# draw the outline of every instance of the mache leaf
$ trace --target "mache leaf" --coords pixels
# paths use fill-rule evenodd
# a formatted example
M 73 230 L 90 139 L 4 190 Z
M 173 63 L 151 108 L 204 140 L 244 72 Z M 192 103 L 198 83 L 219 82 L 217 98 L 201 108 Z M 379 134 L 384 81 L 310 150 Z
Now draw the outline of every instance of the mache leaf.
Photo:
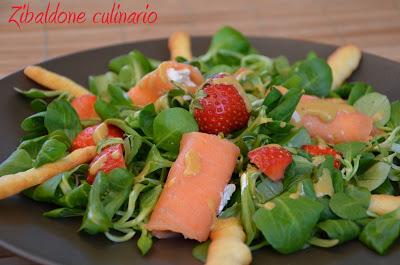
M 391 107 L 389 99 L 383 94 L 377 92 L 373 92 L 365 95 L 360 98 L 354 103 L 354 107 L 359 111 L 373 118 L 375 122 L 373 123 L 377 126 L 381 127 L 385 125 L 389 121 L 391 114 Z
M 352 186 L 348 186 L 345 192 L 339 192 L 334 194 L 331 199 L 329 204 L 333 212 L 340 217 L 344 219 L 354 220 L 363 218 L 367 217 L 367 210 L 369 206 L 370 200 L 370 193 L 367 189 L 359 187 Z
M 391 169 L 391 165 L 385 162 L 381 161 L 379 161 L 372 166 L 362 174 L 355 177 L 357 185 L 361 187 L 367 188 L 370 191 L 374 190 L 384 183 L 387 178 Z
M 80 120 L 76 112 L 72 107 L 69 102 L 63 99 L 56 99 L 49 104 L 46 112 L 44 120 L 44 124 L 47 129 L 50 133 L 59 130 L 63 130 L 68 137 L 71 142 L 81 130 L 81 125 Z
M 281 253 L 287 254 L 303 249 L 313 234 L 313 230 L 319 219 L 319 217 L 323 208 L 321 204 L 311 199 L 304 197 L 293 199 L 288 196 L 281 196 L 267 203 L 272 203 L 270 208 L 263 207 L 257 210 L 253 219 L 258 229 L 262 232 L 268 243 L 270 243 L 272 247 Z
M 360 232 L 360 229 L 358 225 L 354 222 L 350 220 L 336 219 L 332 220 L 327 220 L 319 223 L 317 227 L 321 230 L 325 232 L 327 236 L 331 239 L 335 239 L 339 240 L 339 243 L 343 243 L 347 241 L 351 240 L 357 237 Z
M 113 217 L 127 199 L 131 190 L 133 183 L 133 176 L 125 169 L 116 168 L 107 174 L 102 172 L 98 173 L 90 191 L 88 204 L 80 230 L 83 230 L 90 234 L 95 234 L 101 232 L 106 232 L 111 226 Z
M 68 148 L 65 144 L 61 142 L 56 139 L 51 138 L 51 139 L 46 140 L 38 153 L 37 157 L 33 165 L 36 168 L 48 163 L 50 163 L 58 160 L 65 156 L 67 154 L 67 150 Z
M 22 149 L 18 149 L 12 153 L 9 157 L 0 164 L 0 177 L 5 175 L 12 174 L 24 171 L 29 169 L 32 168 L 32 159 L 28 152 L 26 150 Z
M 330 91 L 332 82 L 332 74 L 331 69 L 327 63 L 322 59 L 314 56 L 306 59 L 295 64 L 289 75 L 290 76 L 295 75 L 300 76 L 302 80 L 301 87 L 305 90 L 307 94 L 315 95 L 320 97 L 324 97 L 328 95 Z
M 400 208 L 394 211 L 379 217 L 369 222 L 364 228 L 360 235 L 360 240 L 366 245 L 370 248 L 374 250 L 378 253 L 382 255 L 386 253 L 390 247 L 400 235 Z
M 179 152 L 179 146 L 182 135 L 185 133 L 198 131 L 198 126 L 192 114 L 186 110 L 182 108 L 169 108 L 161 112 L 155 117 L 153 125 L 153 129 L 154 139 L 157 144 L 157 146 L 167 151 L 175 153 Z

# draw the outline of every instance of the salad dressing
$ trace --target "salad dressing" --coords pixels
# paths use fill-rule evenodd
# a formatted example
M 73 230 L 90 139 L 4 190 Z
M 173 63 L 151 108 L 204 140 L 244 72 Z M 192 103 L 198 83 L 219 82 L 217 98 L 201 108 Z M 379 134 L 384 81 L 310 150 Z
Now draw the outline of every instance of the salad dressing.
M 111 155 L 111 157 L 115 160 L 119 159 L 121 157 L 121 153 L 116 150 L 117 151 L 114 151 Z
M 92 164 L 89 170 L 89 174 L 92 175 L 96 175 L 97 172 L 104 166 L 108 156 L 104 155 L 102 156 Z
M 93 141 L 97 144 L 102 140 L 106 138 L 108 134 L 108 128 L 106 124 L 104 123 L 102 123 L 98 126 L 97 126 L 94 132 L 92 138 L 93 136 Z
M 189 176 L 198 174 L 201 170 L 201 160 L 198 154 L 192 150 L 189 150 L 185 155 L 185 163 L 184 161 L 185 166 L 184 175 Z
M 314 189 L 317 197 L 322 197 L 326 195 L 331 196 L 333 196 L 334 192 L 331 176 L 331 175 L 328 169 L 324 168 L 323 167 L 322 174 L 316 183 L 314 183 Z
M 176 180 L 176 178 L 172 178 L 170 179 L 166 182 L 165 187 L 170 187 L 175 184 Z
M 263 205 L 265 209 L 270 210 L 274 209 L 276 205 L 275 204 L 274 202 L 267 202 Z
M 384 113 L 381 111 L 376 113 L 371 117 L 374 122 L 376 122 L 380 120 L 384 117 Z

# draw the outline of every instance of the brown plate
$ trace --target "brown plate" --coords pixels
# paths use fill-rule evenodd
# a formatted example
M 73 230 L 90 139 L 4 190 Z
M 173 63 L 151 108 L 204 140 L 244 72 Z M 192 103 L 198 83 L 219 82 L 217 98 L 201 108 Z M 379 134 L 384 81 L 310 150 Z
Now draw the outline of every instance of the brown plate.
M 49 264 L 93 265 L 128 264 L 164 265 L 171 264 L 201 264 L 192 258 L 191 253 L 194 242 L 181 239 L 156 240 L 153 248 L 145 258 L 141 256 L 133 240 L 125 243 L 112 243 L 103 236 L 90 236 L 77 232 L 80 224 L 79 219 L 52 220 L 41 216 L 43 212 L 53 208 L 49 205 L 35 202 L 20 196 L 16 196 L 0 202 L 0 245 L 38 263 Z M 267 248 L 255 252 L 253 264 L 318 265 L 361 264 L 400 264 L 400 248 L 398 244 L 385 256 L 379 256 L 355 241 L 331 249 L 311 248 L 286 256 Z M 51 60 L 40 64 L 45 67 L 58 73 L 65 75 L 82 84 L 87 84 L 88 75 L 105 73 L 109 59 L 137 48 L 146 55 L 157 59 L 167 59 L 169 55 L 167 48 L 167 41 L 165 39 L 118 45 L 81 52 Z M 28 101 L 13 91 L 13 87 L 27 89 L 38 86 L 25 77 L 21 70 L 0 80 L 1 93 L 0 102 L 0 144 L 0 161 L 4 160 L 17 146 L 21 135 L 20 122 L 31 113 Z M 400 64 L 374 55 L 364 54 L 360 67 L 351 79 L 370 83 L 377 90 L 389 96 L 391 100 L 400 99 Z M 255 48 L 263 54 L 272 57 L 284 54 L 292 61 L 304 58 L 309 51 L 315 51 L 319 56 L 326 57 L 335 47 L 310 42 L 270 38 L 250 38 Z M 207 49 L 210 39 L 206 37 L 193 38 L 193 54 L 201 54 Z

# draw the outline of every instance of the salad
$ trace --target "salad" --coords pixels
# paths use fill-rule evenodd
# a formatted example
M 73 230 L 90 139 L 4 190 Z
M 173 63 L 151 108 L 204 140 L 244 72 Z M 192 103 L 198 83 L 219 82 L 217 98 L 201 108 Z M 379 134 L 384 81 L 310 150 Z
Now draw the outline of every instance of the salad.
M 325 60 L 312 51 L 304 59 L 290 64 L 286 57 L 270 58 L 259 53 L 241 33 L 230 27 L 222 27 L 213 37 L 207 53 L 196 57 L 192 56 L 190 35 L 177 31 L 168 40 L 172 60 L 162 62 L 148 57 L 136 50 L 112 59 L 108 65 L 109 71 L 101 75 L 89 76 L 88 89 L 70 79 L 37 66 L 28 66 L 24 71 L 25 75 L 48 89 L 15 90 L 31 100 L 30 104 L 35 113 L 22 121 L 21 128 L 26 132 L 18 147 L 0 166 L 0 200 L 21 192 L 32 200 L 55 204 L 54 209 L 43 214 L 49 218 L 78 218 L 82 220 L 79 232 L 103 235 L 113 242 L 124 242 L 136 237 L 137 247 L 143 255 L 149 252 L 156 238 L 181 236 L 200 242 L 193 250 L 194 257 L 209 264 L 251 264 L 251 251 L 269 248 L 284 254 L 289 254 L 311 246 L 330 248 L 355 239 L 380 254 L 385 254 L 400 235 L 400 101 L 391 102 L 370 85 L 362 82 L 345 82 L 361 61 L 361 51 L 354 45 L 341 46 Z

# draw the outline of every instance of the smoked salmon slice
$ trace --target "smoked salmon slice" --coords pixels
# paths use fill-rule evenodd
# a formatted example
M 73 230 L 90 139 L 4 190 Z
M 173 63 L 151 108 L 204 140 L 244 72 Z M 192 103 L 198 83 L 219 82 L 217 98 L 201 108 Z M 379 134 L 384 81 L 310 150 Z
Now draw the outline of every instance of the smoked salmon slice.
M 298 115 L 296 123 L 299 123 L 305 127 L 309 133 L 311 137 L 318 137 L 329 143 L 334 144 L 355 141 L 365 142 L 369 140 L 373 130 L 373 119 L 370 117 L 360 112 L 343 100 L 334 98 L 322 99 L 311 96 L 303 96 L 300 101 L 299 105 L 296 109 L 295 116 Z
M 200 241 L 205 241 L 208 237 L 212 226 L 216 218 L 217 211 L 221 200 L 221 196 L 225 187 L 229 181 L 233 172 L 240 152 L 239 148 L 227 140 L 222 139 L 217 136 L 198 132 L 192 132 L 183 135 L 180 145 L 180 152 L 177 159 L 174 163 L 169 172 L 166 183 L 149 221 L 147 225 L 147 229 L 151 230 L 155 235 L 170 232 L 181 233 L 186 238 L 194 239 Z
M 304 126 L 312 137 L 320 138 L 329 143 L 334 144 L 355 141 L 367 142 L 373 133 L 374 126 L 372 118 L 358 111 L 344 100 L 335 98 L 328 98 L 324 99 L 308 95 L 303 95 L 292 117 L 292 123 L 299 126 Z M 287 92 L 286 88 L 280 86 L 276 88 L 283 94 Z
M 320 120 L 318 117 L 310 115 L 305 115 L 302 119 L 302 123 L 309 133 L 311 137 L 319 137 L 326 141 L 326 142 L 335 144 L 338 143 L 342 143 L 354 141 L 358 141 L 365 142 L 369 140 L 372 132 L 373 127 L 373 123 L 371 118 L 361 113 L 357 112 L 352 113 L 338 112 L 335 119 L 331 122 L 327 123 Z
M 196 90 L 204 81 L 200 72 L 197 68 L 187 64 L 180 63 L 173 61 L 167 61 L 160 64 L 158 68 L 144 76 L 128 93 L 128 95 L 131 99 L 134 105 L 137 106 L 142 107 L 155 102 L 156 100 L 174 87 L 173 82 L 177 83 L 187 91 L 193 94 Z

